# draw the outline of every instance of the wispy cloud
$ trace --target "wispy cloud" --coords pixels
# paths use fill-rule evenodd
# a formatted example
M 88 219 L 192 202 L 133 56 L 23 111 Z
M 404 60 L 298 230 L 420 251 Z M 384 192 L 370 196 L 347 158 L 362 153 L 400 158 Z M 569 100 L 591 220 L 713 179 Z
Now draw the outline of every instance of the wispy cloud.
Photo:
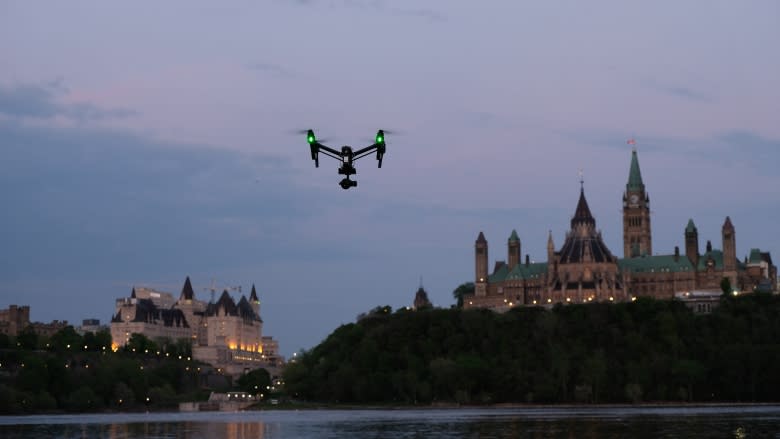
M 428 8 L 406 8 L 396 6 L 397 2 L 392 2 L 393 6 L 388 6 L 386 1 L 379 0 L 342 0 L 338 1 L 332 1 L 328 3 L 331 7 L 344 7 L 360 9 L 370 9 L 386 13 L 397 16 L 418 18 L 433 22 L 443 22 L 447 20 L 447 16 L 441 12 Z M 296 0 L 293 2 L 299 5 L 312 6 L 324 3 L 322 0 Z
M 124 108 L 118 108 L 108 109 L 100 107 L 90 102 L 78 102 L 70 103 L 62 102 L 62 98 L 69 92 L 60 79 L 48 83 L 38 84 L 28 84 L 0 85 L 0 114 L 11 117 L 20 118 L 26 118 L 47 119 L 60 116 L 69 119 L 79 121 L 125 118 L 137 115 L 136 111 Z
M 764 137 L 756 133 L 746 130 L 733 130 L 717 137 L 727 148 L 727 156 L 734 162 L 741 162 L 746 164 L 751 168 L 765 175 L 778 175 L 778 164 L 780 164 L 780 139 L 772 139 Z
M 431 9 L 419 8 L 410 9 L 396 8 L 389 8 L 389 11 L 397 15 L 415 17 L 425 19 L 429 21 L 436 22 L 443 22 L 447 20 L 447 18 L 444 14 Z
M 256 62 L 245 65 L 250 70 L 269 74 L 276 77 L 287 78 L 293 78 L 297 76 L 296 73 L 278 64 L 271 63 L 265 62 Z
M 687 100 L 700 103 L 707 103 L 712 102 L 713 98 L 710 96 L 700 91 L 690 87 L 677 84 L 672 84 L 655 81 L 646 81 L 645 83 L 646 87 L 661 93 Z

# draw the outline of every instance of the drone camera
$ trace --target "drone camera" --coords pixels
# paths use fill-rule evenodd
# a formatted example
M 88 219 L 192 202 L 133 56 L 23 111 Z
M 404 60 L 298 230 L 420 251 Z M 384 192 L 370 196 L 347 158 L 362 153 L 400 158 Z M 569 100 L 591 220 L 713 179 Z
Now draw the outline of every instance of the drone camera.
M 348 176 L 356 174 L 356 170 L 354 166 L 353 166 L 348 163 L 344 163 L 338 170 L 339 174 Z
M 357 181 L 354 181 L 350 180 L 347 176 L 347 178 L 342 179 L 339 184 L 345 190 L 347 190 L 352 187 L 357 187 Z

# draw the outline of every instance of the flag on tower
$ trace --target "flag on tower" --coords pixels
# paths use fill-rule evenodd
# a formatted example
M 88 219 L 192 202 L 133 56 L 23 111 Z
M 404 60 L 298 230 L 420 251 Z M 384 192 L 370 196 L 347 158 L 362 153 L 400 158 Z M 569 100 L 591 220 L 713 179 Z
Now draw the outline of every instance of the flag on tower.
M 633 138 L 631 138 L 627 140 L 627 144 L 631 145 L 635 145 L 636 143 L 635 139 Z

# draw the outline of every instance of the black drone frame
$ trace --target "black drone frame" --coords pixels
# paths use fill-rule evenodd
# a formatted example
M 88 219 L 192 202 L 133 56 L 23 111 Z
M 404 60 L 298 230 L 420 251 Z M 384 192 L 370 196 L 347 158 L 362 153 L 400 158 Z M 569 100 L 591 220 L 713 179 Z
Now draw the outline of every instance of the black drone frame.
M 316 140 L 313 130 L 307 130 L 307 140 L 310 146 L 312 159 L 315 161 L 315 167 L 319 167 L 319 152 L 342 162 L 337 172 L 346 177 L 339 182 L 342 188 L 346 190 L 357 185 L 357 181 L 350 180 L 350 176 L 356 174 L 356 170 L 353 163 L 359 159 L 367 156 L 376 151 L 376 158 L 378 162 L 378 168 L 381 168 L 383 157 L 386 151 L 386 147 L 384 130 L 379 130 L 376 135 L 375 142 L 371 145 L 355 151 L 349 146 L 342 146 L 341 151 L 329 147 Z

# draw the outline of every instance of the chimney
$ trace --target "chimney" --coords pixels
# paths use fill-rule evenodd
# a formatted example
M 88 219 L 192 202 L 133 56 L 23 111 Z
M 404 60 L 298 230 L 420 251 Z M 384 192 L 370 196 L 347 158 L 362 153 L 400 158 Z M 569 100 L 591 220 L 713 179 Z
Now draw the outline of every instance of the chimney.
M 706 244 L 706 252 L 708 253 L 712 252 L 712 245 L 710 240 L 708 240 Z
M 679 247 L 677 246 L 675 246 L 674 259 L 675 262 L 678 262 L 679 260 L 680 253 L 679 251 Z
M 525 257 L 525 265 L 528 266 L 529 266 L 530 262 L 530 259 L 529 254 L 526 254 Z

